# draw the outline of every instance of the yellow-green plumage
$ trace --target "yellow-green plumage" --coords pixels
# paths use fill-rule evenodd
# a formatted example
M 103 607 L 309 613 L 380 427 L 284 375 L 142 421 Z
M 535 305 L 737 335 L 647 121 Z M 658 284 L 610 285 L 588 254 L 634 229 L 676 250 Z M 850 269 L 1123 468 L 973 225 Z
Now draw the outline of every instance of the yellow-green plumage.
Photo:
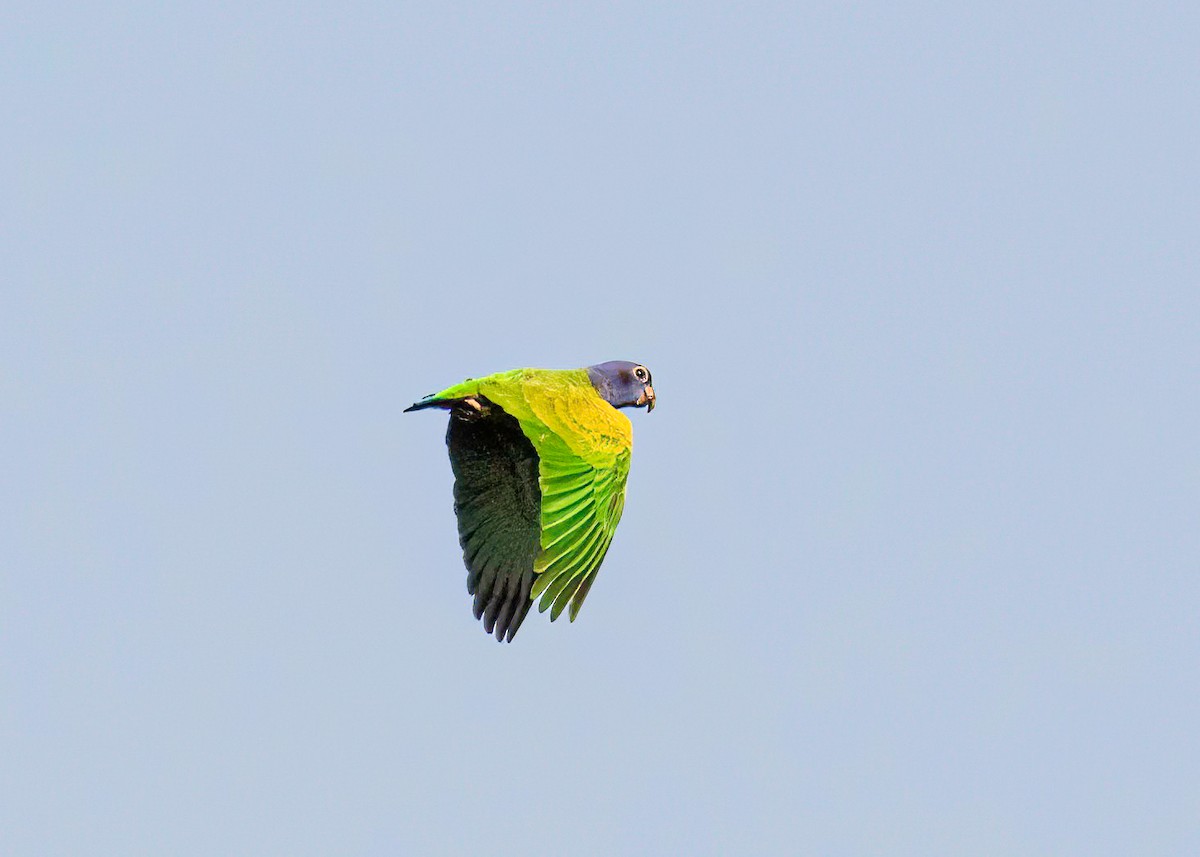
M 537 601 L 540 612 L 549 609 L 553 621 L 569 606 L 569 618 L 574 621 L 610 545 L 622 513 L 632 445 L 631 422 L 597 391 L 586 369 L 566 370 L 521 369 L 469 380 L 428 397 L 413 408 L 446 407 L 452 411 L 448 441 L 456 474 L 456 507 L 467 568 L 482 585 L 505 586 L 491 600 L 520 597 Z M 479 478 L 471 474 L 486 466 L 473 451 L 474 441 L 454 439 L 484 430 L 465 425 L 455 427 L 454 420 L 496 422 L 512 417 L 536 454 L 538 509 L 531 579 L 522 566 L 519 576 L 506 558 L 492 559 L 478 543 L 484 532 L 490 540 L 498 530 L 514 531 L 519 513 L 506 511 L 504 494 L 512 480 L 504 476 Z M 511 637 L 529 607 L 526 602 L 517 609 L 491 608 Z M 521 461 L 519 438 L 506 447 L 511 453 L 488 452 L 494 458 Z M 505 568 L 508 584 L 487 578 L 490 570 Z M 528 595 L 515 581 L 518 576 L 527 579 Z M 489 609 L 477 597 L 476 614 Z M 471 457 L 475 471 L 461 461 Z M 456 445 L 462 449 L 456 460 Z

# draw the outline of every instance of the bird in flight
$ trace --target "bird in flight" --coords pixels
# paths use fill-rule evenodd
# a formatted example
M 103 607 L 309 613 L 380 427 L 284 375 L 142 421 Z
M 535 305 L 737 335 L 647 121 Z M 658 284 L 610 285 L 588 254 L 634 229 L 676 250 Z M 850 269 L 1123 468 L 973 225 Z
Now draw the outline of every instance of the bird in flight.
M 569 604 L 569 620 L 574 621 L 608 549 L 622 513 L 632 445 L 632 423 L 617 409 L 627 407 L 655 407 L 655 395 L 649 370 L 640 363 L 613 361 L 574 370 L 519 369 L 469 380 L 428 396 L 405 411 L 439 408 L 450 412 L 446 441 L 454 477 L 454 507 L 475 617 L 498 639 L 511 642 L 534 601 L 555 620 Z

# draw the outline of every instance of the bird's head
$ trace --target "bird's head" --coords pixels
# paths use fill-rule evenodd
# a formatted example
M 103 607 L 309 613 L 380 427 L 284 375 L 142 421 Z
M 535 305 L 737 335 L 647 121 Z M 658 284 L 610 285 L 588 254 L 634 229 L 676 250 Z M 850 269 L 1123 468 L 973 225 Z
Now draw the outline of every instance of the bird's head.
M 646 407 L 648 412 L 654 409 L 655 395 L 649 370 L 643 365 L 627 361 L 610 361 L 605 363 L 589 366 L 586 370 L 593 385 L 599 394 L 614 407 Z

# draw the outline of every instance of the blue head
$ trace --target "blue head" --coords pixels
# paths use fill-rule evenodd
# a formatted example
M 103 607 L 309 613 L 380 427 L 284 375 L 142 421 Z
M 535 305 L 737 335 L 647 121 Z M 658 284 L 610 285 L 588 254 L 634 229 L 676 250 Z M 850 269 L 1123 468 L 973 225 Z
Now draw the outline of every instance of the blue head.
M 648 412 L 654 409 L 655 395 L 649 370 L 640 364 L 627 361 L 610 361 L 605 363 L 589 366 L 586 370 L 593 385 L 599 394 L 614 407 L 646 407 Z

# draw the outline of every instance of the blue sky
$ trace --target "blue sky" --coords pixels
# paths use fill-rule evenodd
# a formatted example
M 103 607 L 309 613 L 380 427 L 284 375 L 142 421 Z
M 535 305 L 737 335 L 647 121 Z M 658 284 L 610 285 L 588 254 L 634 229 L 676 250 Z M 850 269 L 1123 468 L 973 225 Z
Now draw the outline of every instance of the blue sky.
M 0 280 L 0 668 L 4 787 L 0 847 L 5 854 L 1022 854 L 1195 854 L 1200 847 L 1200 631 L 1200 408 L 1200 200 L 1199 15 L 1184 4 L 691 4 L 125 5 L 11 6 L 0 34 Z M 520 366 L 573 367 L 610 359 L 636 359 L 653 369 L 659 407 L 634 414 L 635 452 L 624 521 L 586 606 L 573 626 L 532 615 L 511 647 L 495 644 L 472 620 L 456 538 L 441 415 L 400 413 L 414 399 L 467 377 Z

